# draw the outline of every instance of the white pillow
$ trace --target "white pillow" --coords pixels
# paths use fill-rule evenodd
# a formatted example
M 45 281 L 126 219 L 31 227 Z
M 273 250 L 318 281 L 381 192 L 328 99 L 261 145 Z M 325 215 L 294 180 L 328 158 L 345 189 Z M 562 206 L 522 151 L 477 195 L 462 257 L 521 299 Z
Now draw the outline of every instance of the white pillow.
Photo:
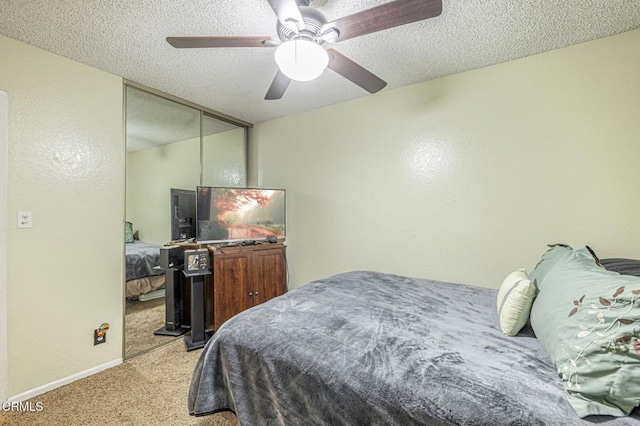
M 525 269 L 518 269 L 505 278 L 498 292 L 497 301 L 497 306 L 500 325 L 504 334 L 508 336 L 515 336 L 524 326 L 528 320 L 532 305 L 537 293 L 537 288 L 529 279 Z

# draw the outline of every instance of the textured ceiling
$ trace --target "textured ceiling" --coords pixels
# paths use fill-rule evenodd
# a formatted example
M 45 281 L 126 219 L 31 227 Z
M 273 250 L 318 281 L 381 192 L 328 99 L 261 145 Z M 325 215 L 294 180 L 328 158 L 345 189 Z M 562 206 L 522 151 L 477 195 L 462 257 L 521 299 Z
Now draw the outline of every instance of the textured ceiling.
M 329 70 L 312 82 L 292 82 L 281 101 L 264 101 L 264 96 L 277 70 L 273 57 L 274 50 L 269 48 L 175 49 L 164 40 L 166 36 L 196 35 L 243 35 L 276 36 L 276 17 L 266 0 L 0 0 L 0 34 L 16 39 L 249 122 L 258 122 L 363 96 L 374 96 Z M 344 41 L 333 46 L 389 83 L 386 90 L 515 59 L 630 30 L 640 27 L 640 0 L 443 0 L 443 12 L 439 17 Z M 386 0 L 317 0 L 310 3 L 331 20 L 382 4 Z

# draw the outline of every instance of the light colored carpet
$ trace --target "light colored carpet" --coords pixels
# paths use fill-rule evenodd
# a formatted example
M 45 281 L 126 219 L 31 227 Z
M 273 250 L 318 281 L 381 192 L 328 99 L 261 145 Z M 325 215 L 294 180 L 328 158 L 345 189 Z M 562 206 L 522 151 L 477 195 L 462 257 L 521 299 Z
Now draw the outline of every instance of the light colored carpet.
M 172 342 L 175 337 L 167 336 L 157 336 L 153 333 L 165 325 L 165 299 L 163 297 L 146 301 L 130 300 L 126 300 L 125 311 L 125 335 L 124 339 L 125 353 L 125 358 L 128 358 L 144 351 Z
M 147 425 L 152 426 L 168 425 L 227 426 L 231 424 L 220 414 L 202 417 L 189 417 L 187 406 L 188 390 L 193 369 L 202 350 L 187 352 L 181 339 L 170 344 L 127 361 L 118 366 L 38 396 L 32 399 L 33 404 L 40 401 L 45 409 L 39 412 L 0 412 L 0 425 L 15 426 L 48 426 L 52 425 L 75 426 Z

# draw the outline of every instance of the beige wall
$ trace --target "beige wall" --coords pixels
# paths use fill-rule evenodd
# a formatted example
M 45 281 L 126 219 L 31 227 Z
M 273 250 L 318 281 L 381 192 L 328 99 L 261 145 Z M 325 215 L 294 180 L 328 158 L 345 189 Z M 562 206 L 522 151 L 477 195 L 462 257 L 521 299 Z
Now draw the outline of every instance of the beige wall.
M 0 71 L 0 90 L 7 91 L 9 100 L 8 169 L 8 203 L 9 219 L 8 240 L 8 395 L 14 396 L 122 358 L 122 316 L 124 181 L 124 151 L 122 113 L 122 79 L 4 37 L 0 37 L 2 64 Z M 105 322 L 112 324 L 106 344 L 93 347 L 93 330 Z M 16 229 L 15 219 L 17 210 L 33 211 L 33 229 Z
M 127 153 L 126 206 L 126 219 L 132 222 L 135 230 L 139 231 L 139 238 L 144 241 L 163 244 L 171 240 L 170 188 L 193 190 L 200 184 L 200 138 L 195 138 L 144 150 Z M 244 127 L 204 137 L 203 162 L 203 184 L 213 186 L 245 186 L 245 158 Z
M 620 35 L 503 64 L 380 93 L 330 107 L 261 123 L 251 131 L 250 155 L 253 181 L 262 186 L 288 188 L 288 251 L 292 287 L 341 271 L 365 269 L 494 287 L 512 270 L 521 267 L 532 268 L 548 243 L 563 242 L 578 246 L 589 243 L 601 256 L 640 256 L 640 227 L 637 216 L 640 209 L 640 139 L 640 29 Z
M 200 138 L 191 139 L 144 150 L 127 153 L 126 214 L 127 220 L 133 223 L 134 229 L 138 231 L 141 241 L 163 244 L 171 240 L 170 188 L 194 190 L 200 181 Z
M 8 211 L 7 206 L 7 182 L 8 178 L 7 167 L 8 126 L 7 119 L 7 110 L 8 100 L 6 92 L 0 90 L 0 401 L 5 401 L 8 396 L 7 389 L 7 307 L 7 234 L 8 220 L 7 215 Z
M 246 185 L 246 160 L 245 137 L 245 128 L 237 128 L 235 129 L 206 136 L 203 139 L 203 185 L 210 186 L 230 186 L 241 187 Z

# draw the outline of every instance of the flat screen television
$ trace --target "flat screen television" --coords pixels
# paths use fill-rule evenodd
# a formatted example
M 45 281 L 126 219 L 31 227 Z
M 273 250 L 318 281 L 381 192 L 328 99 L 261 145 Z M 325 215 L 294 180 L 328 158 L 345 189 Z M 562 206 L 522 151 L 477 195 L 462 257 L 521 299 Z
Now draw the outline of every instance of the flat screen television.
M 196 191 L 170 188 L 171 204 L 171 241 L 183 241 L 191 239 L 196 236 Z
M 280 241 L 285 239 L 285 223 L 286 195 L 284 189 L 265 189 L 220 187 L 198 186 L 196 192 L 196 242 L 201 243 L 228 243 L 266 240 L 274 236 Z

